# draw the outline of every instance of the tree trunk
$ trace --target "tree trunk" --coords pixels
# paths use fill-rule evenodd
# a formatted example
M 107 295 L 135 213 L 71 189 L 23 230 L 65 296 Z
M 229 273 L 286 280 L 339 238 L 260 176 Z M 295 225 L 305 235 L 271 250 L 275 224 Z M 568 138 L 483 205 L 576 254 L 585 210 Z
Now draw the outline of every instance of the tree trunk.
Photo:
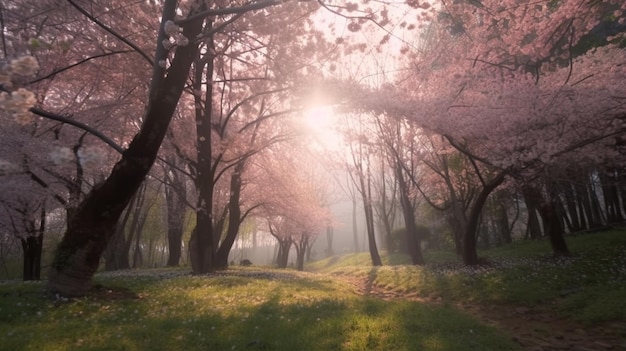
M 125 230 L 127 222 L 130 216 L 131 211 L 127 209 L 121 221 L 117 226 L 114 234 L 108 243 L 104 254 L 105 264 L 104 270 L 110 271 L 129 268 L 128 254 L 123 255 L 126 240 L 125 235 Z M 123 257 L 126 257 L 126 265 L 119 265 L 124 262 Z
M 405 223 L 405 231 L 407 247 L 407 250 L 411 258 L 412 264 L 417 265 L 423 265 L 425 262 L 422 254 L 419 235 L 416 224 L 414 208 L 409 196 L 409 190 L 402 173 L 401 165 L 396 165 L 396 179 L 398 183 L 401 206 L 403 211 L 403 215 Z
M 542 220 L 543 227 L 545 235 L 549 238 L 552 250 L 555 256 L 564 256 L 569 254 L 569 251 L 563 234 L 564 234 L 562 219 L 558 211 L 557 204 L 553 198 L 549 188 L 548 191 L 548 199 L 542 194 L 541 190 L 533 187 L 526 187 L 525 190 L 526 194 L 535 202 L 539 204 L 537 208 Z
M 186 186 L 184 180 L 180 179 L 176 170 L 170 169 L 171 176 L 168 176 L 169 186 L 165 186 L 165 193 L 167 208 L 168 238 L 168 252 L 167 267 L 173 267 L 178 266 L 180 261 L 182 250 L 182 239 L 184 231 L 184 220 L 186 209 L 186 205 L 184 199 L 186 195 Z M 174 160 L 167 160 L 172 164 Z
M 41 258 L 43 246 L 43 241 L 46 224 L 46 218 L 45 201 L 41 206 L 39 222 L 39 226 L 37 226 L 34 220 L 30 219 L 28 225 L 30 230 L 27 237 L 21 239 L 21 243 L 23 251 L 23 281 L 37 280 L 41 280 Z
M 217 245 L 220 239 L 215 237 L 223 232 L 214 228 L 213 213 L 213 202 L 215 171 L 212 159 L 212 137 L 213 133 L 212 124 L 213 98 L 212 83 L 214 71 L 213 57 L 210 52 L 203 55 L 199 54 L 194 63 L 194 70 L 193 89 L 198 92 L 202 91 L 202 85 L 205 81 L 208 87 L 205 91 L 203 97 L 198 93 L 194 95 L 195 103 L 196 133 L 196 152 L 197 156 L 195 182 L 198 194 L 196 217 L 196 226 L 191 236 L 189 247 L 193 252 L 190 256 L 193 272 L 197 274 L 209 273 L 215 270 Z M 208 38 L 209 46 L 212 42 L 212 38 Z
M 226 235 L 222 241 L 217 251 L 216 258 L 216 269 L 224 269 L 228 267 L 228 257 L 232 247 L 236 239 L 242 219 L 241 216 L 240 200 L 242 183 L 241 179 L 241 175 L 244 169 L 245 161 L 241 160 L 234 168 L 233 174 L 231 176 L 229 207 L 229 217 Z
M 334 255 L 333 242 L 334 232 L 334 228 L 330 226 L 329 225 L 326 229 L 327 247 L 325 251 L 325 256 L 327 257 L 331 257 Z
M 553 200 L 540 205 L 539 209 L 542 219 L 544 230 L 549 238 L 554 256 L 565 256 L 569 255 L 569 250 L 563 234 L 563 228 L 561 219 L 558 213 L 557 206 Z
M 475 265 L 479 264 L 479 261 L 477 253 L 477 232 L 482 209 L 490 193 L 504 181 L 507 173 L 505 172 L 501 172 L 488 183 L 484 185 L 473 204 L 469 215 L 467 225 L 463 239 L 463 261 L 465 265 Z
M 286 239 L 282 239 L 282 240 L 277 238 L 278 242 L 279 248 L 276 261 L 277 263 L 277 267 L 280 268 L 286 268 L 288 264 L 288 260 L 290 248 L 292 243 L 292 241 L 290 238 Z
M 358 231 L 357 210 L 357 203 L 356 198 L 352 198 L 352 230 L 353 234 L 354 252 L 359 252 L 359 246 Z
M 537 199 L 535 198 L 534 191 L 529 187 L 525 187 L 522 191 L 525 204 L 527 209 L 528 217 L 526 232 L 526 238 L 537 239 L 541 237 L 541 229 L 539 219 L 537 215 Z
M 296 269 L 299 271 L 303 271 L 304 267 L 305 255 L 307 251 L 309 236 L 303 232 L 302 236 L 295 246 L 296 248 L 296 255 L 297 253 L 296 262 Z
M 122 213 L 150 170 L 166 132 L 187 79 L 190 66 L 197 51 L 197 44 L 190 43 L 190 45 L 177 47 L 175 55 L 164 79 L 157 87 L 145 113 L 142 127 L 108 177 L 103 183 L 95 186 L 78 207 L 69 222 L 63 238 L 59 244 L 48 277 L 48 293 L 66 296 L 84 296 L 91 287 L 92 278 L 98 267 L 103 252 L 114 233 L 118 221 Z M 183 25 L 183 35 L 188 38 L 194 38 L 201 32 L 203 19 L 197 19 Z M 157 62 L 154 69 L 160 70 Z
M 496 205 L 496 225 L 500 240 L 504 243 L 508 244 L 512 242 L 511 229 L 509 225 L 509 220 L 507 208 L 506 203 L 504 197 L 505 192 L 500 192 Z
M 608 223 L 620 223 L 624 221 L 624 219 L 619 198 L 619 193 L 617 183 L 617 179 L 614 172 L 611 171 L 605 174 L 601 173 L 600 175 L 600 179 L 602 183 L 602 188 L 607 218 Z

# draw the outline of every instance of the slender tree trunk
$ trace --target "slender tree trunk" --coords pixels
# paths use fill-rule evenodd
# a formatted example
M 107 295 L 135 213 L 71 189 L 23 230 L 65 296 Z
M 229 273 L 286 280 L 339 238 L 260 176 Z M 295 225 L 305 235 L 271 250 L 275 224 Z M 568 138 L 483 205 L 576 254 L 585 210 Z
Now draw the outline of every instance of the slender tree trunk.
M 185 181 L 180 179 L 176 170 L 170 169 L 171 176 L 167 176 L 169 182 L 169 186 L 165 187 L 165 193 L 167 208 L 168 238 L 168 252 L 167 267 L 173 267 L 178 266 L 181 258 L 182 250 L 182 240 L 184 229 L 184 220 L 186 209 L 186 205 L 184 199 L 186 195 L 186 188 Z M 169 163 L 176 162 L 170 158 Z M 166 174 L 169 172 L 166 169 Z
M 499 192 L 497 202 L 495 205 L 496 207 L 496 226 L 499 236 L 499 237 L 502 242 L 507 244 L 512 242 L 511 229 L 509 225 L 509 218 L 505 198 L 504 200 L 505 192 Z
M 308 235 L 303 233 L 302 236 L 295 246 L 296 248 L 296 255 L 297 253 L 296 262 L 296 268 L 299 272 L 304 270 L 304 263 L 308 240 L 309 240 L 309 236 Z
M 617 179 L 614 170 L 605 174 L 601 174 L 600 178 L 602 183 L 602 189 L 604 197 L 604 200 L 607 217 L 607 221 L 610 223 L 620 223 L 624 221 L 624 219 L 619 198 L 619 193 L 617 185 Z
M 525 187 L 522 192 L 525 203 L 527 210 L 528 216 L 526 232 L 526 237 L 532 239 L 537 239 L 541 237 L 541 229 L 539 219 L 537 213 L 537 199 L 535 198 L 534 191 L 529 187 Z
M 234 168 L 233 174 L 231 176 L 229 207 L 229 217 L 226 235 L 222 241 L 217 251 L 216 258 L 217 259 L 215 267 L 218 269 L 224 269 L 228 267 L 228 257 L 237 236 L 242 219 L 241 214 L 240 202 L 242 182 L 241 177 L 242 172 L 244 171 L 245 161 L 241 160 Z
M 354 252 L 358 252 L 359 250 L 358 226 L 357 215 L 357 203 L 356 198 L 352 198 L 352 228 L 353 236 L 354 248 Z
M 564 238 L 564 232 L 562 220 L 559 213 L 557 205 L 551 194 L 550 190 L 548 185 L 548 199 L 543 195 L 540 189 L 528 187 L 525 188 L 527 195 L 533 199 L 533 201 L 538 203 L 537 209 L 541 217 L 545 235 L 549 238 L 552 250 L 555 256 L 564 256 L 569 254 L 569 250 L 566 242 Z
M 69 222 L 64 236 L 57 248 L 48 278 L 48 292 L 66 296 L 84 296 L 91 287 L 92 278 L 98 267 L 103 251 L 114 234 L 117 223 L 124 209 L 140 186 L 151 167 L 164 137 L 187 79 L 189 68 L 197 51 L 197 44 L 190 43 L 190 45 L 178 47 L 167 73 L 162 82 L 154 90 L 145 114 L 142 127 L 108 177 L 103 183 L 95 186 L 78 207 Z M 188 38 L 194 38 L 201 32 L 203 19 L 199 19 L 183 24 L 183 35 Z M 175 2 L 167 1 L 165 7 L 175 9 Z
M 506 172 L 502 172 L 488 183 L 484 185 L 477 197 L 474 201 L 471 208 L 466 229 L 463 240 L 463 261 L 465 265 L 475 265 L 479 264 L 476 244 L 478 227 L 483 207 L 490 193 L 504 181 L 506 176 Z
M 403 215 L 405 223 L 405 231 L 407 247 L 407 250 L 411 258 L 412 264 L 417 265 L 423 265 L 425 262 L 422 253 L 420 243 L 421 239 L 417 229 L 413 204 L 409 197 L 409 190 L 403 175 L 401 166 L 398 164 L 396 167 L 396 179 L 398 183 L 401 206 L 403 211 Z
M 327 257 L 332 257 L 334 254 L 333 244 L 334 232 L 334 228 L 330 226 L 329 225 L 326 229 L 327 247 L 325 251 L 326 258 Z
M 198 199 L 196 215 L 196 225 L 189 243 L 189 247 L 192 252 L 190 256 L 193 272 L 197 274 L 209 273 L 215 270 L 216 254 L 219 240 L 218 236 L 223 232 L 214 228 L 214 221 L 212 220 L 215 171 L 212 159 L 212 141 L 213 131 L 212 127 L 213 93 L 214 56 L 209 52 L 203 54 L 199 53 L 194 64 L 194 72 L 193 87 L 196 92 L 202 91 L 202 84 L 206 81 L 207 87 L 202 98 L 198 93 L 194 96 L 195 100 L 196 134 L 196 145 L 197 161 L 195 165 L 196 171 L 195 183 L 198 190 Z M 213 39 L 208 37 L 207 42 L 212 46 Z M 215 49 L 210 47 L 208 51 Z

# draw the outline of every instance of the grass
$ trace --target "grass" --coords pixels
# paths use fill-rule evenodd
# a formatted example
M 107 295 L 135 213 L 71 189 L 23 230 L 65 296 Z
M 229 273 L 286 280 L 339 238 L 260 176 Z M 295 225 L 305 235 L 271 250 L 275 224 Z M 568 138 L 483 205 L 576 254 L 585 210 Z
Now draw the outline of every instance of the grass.
M 97 282 L 108 287 L 117 286 L 112 291 L 131 292 L 139 297 L 118 299 L 89 297 L 70 301 L 49 301 L 44 296 L 42 283 L 7 283 L 0 285 L 0 350 L 310 350 L 519 350 L 511 338 L 448 306 L 436 306 L 405 301 L 387 301 L 355 295 L 348 285 L 328 275 L 248 268 L 236 268 L 226 275 L 208 276 L 191 276 L 182 270 L 157 270 L 129 271 L 98 276 Z
M 324 261 L 318 262 L 311 267 L 318 270 L 339 275 L 357 275 L 384 289 L 401 293 L 413 293 L 426 298 L 440 298 L 446 301 L 506 304 L 541 307 L 587 324 L 617 320 L 626 320 L 626 262 L 626 230 L 612 230 L 568 237 L 567 241 L 573 254 L 569 257 L 557 259 L 551 257 L 549 244 L 546 240 L 520 242 L 494 249 L 480 252 L 480 256 L 488 258 L 490 265 L 473 268 L 463 267 L 456 258 L 443 253 L 432 252 L 426 253 L 427 266 L 422 267 L 407 265 L 389 265 L 377 268 L 365 267 L 363 261 L 368 259 L 366 254 L 356 255 L 352 258 L 336 259 L 334 265 L 328 265 Z M 360 265 L 349 265 L 353 261 L 357 261 Z M 395 261 L 400 261 L 396 256 Z
M 371 267 L 368 254 L 343 255 L 314 263 L 310 267 L 320 273 L 301 273 L 293 271 L 237 267 L 222 274 L 207 276 L 190 276 L 185 269 L 162 269 L 114 272 L 96 275 L 96 283 L 108 287 L 95 296 L 67 301 L 51 301 L 45 297 L 43 282 L 0 282 L 0 350 L 270 350 L 520 350 L 511 336 L 486 325 L 455 308 L 456 303 L 502 304 L 510 307 L 529 306 L 549 311 L 590 324 L 626 319 L 626 230 L 615 230 L 567 238 L 573 254 L 570 258 L 551 259 L 548 242 L 542 241 L 523 242 L 479 253 L 490 260 L 491 265 L 472 268 L 463 267 L 452 254 L 437 252 L 426 252 L 427 265 L 423 267 L 409 266 L 407 257 L 402 255 L 384 256 L 385 267 Z M 431 304 L 400 300 L 388 301 L 355 294 L 342 277 L 364 279 L 385 290 L 437 299 L 441 303 Z

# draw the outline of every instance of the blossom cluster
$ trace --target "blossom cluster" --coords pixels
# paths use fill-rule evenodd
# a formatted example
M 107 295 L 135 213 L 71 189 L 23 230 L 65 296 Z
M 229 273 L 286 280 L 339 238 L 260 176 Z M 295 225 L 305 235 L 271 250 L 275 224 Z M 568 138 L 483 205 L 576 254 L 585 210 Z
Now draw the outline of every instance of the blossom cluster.
M 26 124 L 32 122 L 32 114 L 28 111 L 36 102 L 35 94 L 30 91 L 20 87 L 19 89 L 10 93 L 4 92 L 0 92 L 0 110 L 4 111 L 12 115 L 15 121 L 21 124 Z
M 162 44 L 167 51 L 174 46 L 184 46 L 188 45 L 189 41 L 182 33 L 182 28 L 174 23 L 174 22 L 170 20 L 165 22 L 164 27 L 164 31 L 168 38 L 163 40 Z
M 15 121 L 21 124 L 26 124 L 32 122 L 32 116 L 28 110 L 36 103 L 35 95 L 29 90 L 22 88 L 12 91 L 8 90 L 13 88 L 15 82 L 25 77 L 34 75 L 39 68 L 39 64 L 35 58 L 31 56 L 23 56 L 12 60 L 0 68 L 0 87 L 3 89 L 0 92 L 0 110 L 12 115 Z

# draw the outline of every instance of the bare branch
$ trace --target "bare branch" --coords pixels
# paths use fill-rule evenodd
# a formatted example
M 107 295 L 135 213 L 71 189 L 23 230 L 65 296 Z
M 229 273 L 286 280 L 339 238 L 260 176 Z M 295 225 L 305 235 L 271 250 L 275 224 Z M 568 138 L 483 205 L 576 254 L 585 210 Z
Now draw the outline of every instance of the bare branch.
M 28 110 L 36 115 L 49 119 L 57 121 L 74 126 L 87 132 L 93 135 L 101 140 L 111 147 L 120 154 L 124 153 L 125 149 L 118 145 L 111 139 L 99 131 L 94 128 L 87 125 L 83 123 L 60 115 L 45 111 L 38 108 L 33 107 Z
M 177 20 L 173 22 L 179 25 L 184 24 L 195 20 L 204 18 L 212 16 L 217 16 L 235 14 L 242 14 L 249 11 L 258 10 L 273 6 L 278 5 L 282 3 L 282 1 L 274 0 L 260 0 L 244 5 L 240 6 L 230 7 L 219 9 L 212 9 L 201 12 L 183 19 Z

